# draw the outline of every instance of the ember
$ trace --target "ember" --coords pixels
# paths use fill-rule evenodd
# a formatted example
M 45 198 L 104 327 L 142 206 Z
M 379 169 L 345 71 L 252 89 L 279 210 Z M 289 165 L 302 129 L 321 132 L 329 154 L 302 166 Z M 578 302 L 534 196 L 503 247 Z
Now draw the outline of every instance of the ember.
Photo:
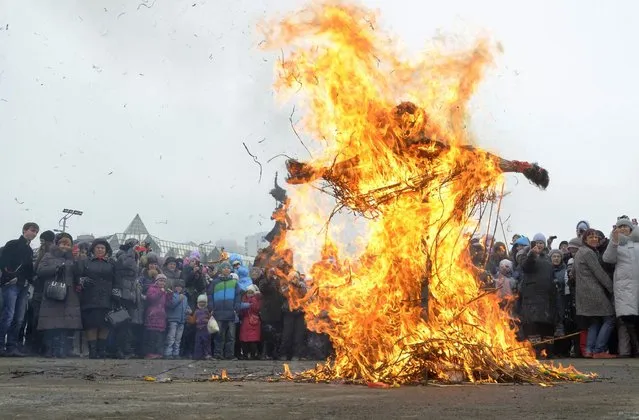
M 425 380 L 488 382 L 521 381 L 543 383 L 557 379 L 583 380 L 573 368 L 548 368 L 536 361 L 530 344 L 518 342 L 494 293 L 481 293 L 468 261 L 466 236 L 476 224 L 474 217 L 478 204 L 494 198 L 504 172 L 520 172 L 543 189 L 548 185 L 548 173 L 537 165 L 505 160 L 472 145 L 465 127 L 467 104 L 487 64 L 491 63 L 493 48 L 483 39 L 472 49 L 447 55 L 437 50 L 418 60 L 405 60 L 377 29 L 376 17 L 360 6 L 320 1 L 265 28 L 265 48 L 289 52 L 278 65 L 277 90 L 299 96 L 306 113 L 302 122 L 305 133 L 320 141 L 313 148 L 313 160 L 307 163 L 288 161 L 289 183 L 298 184 L 285 201 L 295 230 L 288 231 L 277 250 L 294 249 L 296 264 L 309 264 L 318 253 L 312 233 L 324 231 L 326 237 L 320 260 L 312 264 L 313 289 L 301 299 L 289 295 L 290 304 L 304 307 L 309 329 L 329 334 L 335 349 L 335 359 L 301 375 L 312 380 L 342 379 L 364 384 L 390 384 L 421 383 Z M 313 181 L 322 181 L 321 189 L 336 197 L 337 209 L 346 208 L 366 217 L 366 247 L 351 260 L 340 259 L 345 246 L 331 237 L 334 228 L 324 229 L 333 213 L 323 213 L 317 204 L 319 195 Z

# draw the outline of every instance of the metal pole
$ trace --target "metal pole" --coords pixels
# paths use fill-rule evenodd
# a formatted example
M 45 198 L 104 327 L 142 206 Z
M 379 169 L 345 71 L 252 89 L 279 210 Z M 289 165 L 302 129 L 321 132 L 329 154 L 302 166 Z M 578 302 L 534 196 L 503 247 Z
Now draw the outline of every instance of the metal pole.
M 62 232 L 64 233 L 66 229 L 66 225 L 67 217 L 63 217 L 63 227 Z

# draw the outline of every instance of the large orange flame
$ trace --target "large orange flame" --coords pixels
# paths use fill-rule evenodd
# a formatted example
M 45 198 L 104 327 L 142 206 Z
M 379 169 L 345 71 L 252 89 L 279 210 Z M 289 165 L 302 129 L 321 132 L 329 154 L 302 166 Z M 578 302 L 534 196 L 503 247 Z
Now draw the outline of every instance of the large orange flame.
M 302 131 L 314 139 L 312 167 L 321 168 L 356 159 L 357 163 L 340 174 L 362 195 L 389 186 L 407 186 L 391 200 L 371 203 L 377 212 L 367 215 L 365 240 L 360 253 L 349 260 L 340 260 L 345 245 L 334 239 L 336 226 L 319 236 L 329 216 L 319 204 L 322 199 L 317 189 L 305 184 L 291 191 L 293 230 L 287 233 L 287 243 L 295 252 L 296 264 L 310 264 L 321 248 L 320 259 L 312 265 L 313 288 L 305 298 L 290 303 L 304 307 L 309 328 L 329 334 L 336 352 L 335 359 L 307 374 L 318 380 L 339 378 L 376 383 L 412 383 L 428 377 L 451 381 L 461 375 L 469 381 L 497 381 L 525 379 L 542 371 L 529 344 L 518 342 L 495 295 L 482 296 L 466 256 L 472 201 L 495 188 L 502 176 L 493 156 L 476 149 L 471 152 L 459 146 L 470 143 L 465 126 L 468 102 L 495 50 L 487 40 L 479 40 L 473 49 L 447 54 L 435 50 L 418 59 L 405 60 L 377 25 L 377 16 L 360 6 L 333 2 L 315 2 L 308 7 L 262 28 L 266 38 L 265 49 L 283 50 L 275 86 L 285 99 L 295 94 L 303 109 Z M 422 156 L 436 145 L 427 143 L 418 146 L 420 153 L 397 153 L 418 138 L 430 139 L 451 146 L 427 159 Z M 396 105 L 405 100 L 418 105 L 411 113 L 398 112 Z M 432 181 L 416 188 L 411 182 L 428 170 Z M 422 305 L 428 294 L 429 305 Z

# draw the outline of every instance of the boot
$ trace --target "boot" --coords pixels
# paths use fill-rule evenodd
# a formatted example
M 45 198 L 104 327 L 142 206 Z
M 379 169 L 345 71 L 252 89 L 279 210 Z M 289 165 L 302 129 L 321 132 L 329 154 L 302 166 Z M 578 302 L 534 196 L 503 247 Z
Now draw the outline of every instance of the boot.
M 106 357 L 106 340 L 98 339 L 97 342 L 97 358 L 101 359 L 105 359 Z
M 88 343 L 89 353 L 89 358 L 92 359 L 97 359 L 98 357 L 97 347 L 97 343 L 95 340 L 91 340 L 86 343 Z

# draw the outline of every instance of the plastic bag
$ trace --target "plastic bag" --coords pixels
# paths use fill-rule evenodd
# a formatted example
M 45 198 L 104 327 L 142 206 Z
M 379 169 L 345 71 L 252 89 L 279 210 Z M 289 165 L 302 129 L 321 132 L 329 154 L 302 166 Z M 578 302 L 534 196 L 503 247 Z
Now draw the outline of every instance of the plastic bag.
M 213 316 L 211 316 L 207 324 L 207 328 L 209 333 L 211 334 L 215 334 L 219 332 L 219 326 L 217 322 Z

